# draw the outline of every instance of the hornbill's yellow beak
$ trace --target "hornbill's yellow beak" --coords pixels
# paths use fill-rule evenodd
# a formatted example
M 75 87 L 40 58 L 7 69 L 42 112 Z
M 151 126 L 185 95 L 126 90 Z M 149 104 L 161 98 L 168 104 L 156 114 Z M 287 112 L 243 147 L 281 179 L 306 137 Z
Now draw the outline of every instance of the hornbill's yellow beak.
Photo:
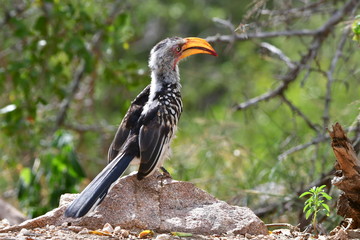
M 217 54 L 210 44 L 205 40 L 200 38 L 194 37 L 189 37 L 187 38 L 183 38 L 187 41 L 186 42 L 182 47 L 181 55 L 178 57 L 178 61 L 187 57 L 191 55 L 198 54 L 208 54 L 212 55 L 217 56 Z

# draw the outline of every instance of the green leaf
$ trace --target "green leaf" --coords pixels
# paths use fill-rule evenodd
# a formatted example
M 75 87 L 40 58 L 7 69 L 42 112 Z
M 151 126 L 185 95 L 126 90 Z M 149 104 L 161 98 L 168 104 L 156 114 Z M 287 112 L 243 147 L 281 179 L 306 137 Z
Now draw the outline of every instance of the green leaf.
M 46 36 L 47 34 L 47 20 L 45 16 L 40 16 L 36 21 L 35 26 L 34 24 L 34 29 L 38 31 L 41 35 Z
M 301 198 L 307 195 L 311 195 L 313 193 L 309 192 L 305 192 L 303 193 L 298 197 Z
M 313 212 L 310 208 L 306 213 L 305 218 L 308 219 Z
M 28 37 L 30 34 L 27 24 L 25 24 L 23 20 L 21 20 L 18 18 L 11 18 L 11 22 L 15 25 L 15 30 L 14 35 L 19 38 L 22 39 Z
M 303 209 L 303 213 L 304 212 L 309 208 L 310 208 L 312 203 L 309 203 L 305 205 Z
M 321 193 L 323 197 L 324 197 L 328 200 L 331 200 L 333 198 L 325 192 L 323 192 Z
M 325 211 L 330 212 L 329 206 L 328 205 L 323 203 L 322 206 L 327 210 Z

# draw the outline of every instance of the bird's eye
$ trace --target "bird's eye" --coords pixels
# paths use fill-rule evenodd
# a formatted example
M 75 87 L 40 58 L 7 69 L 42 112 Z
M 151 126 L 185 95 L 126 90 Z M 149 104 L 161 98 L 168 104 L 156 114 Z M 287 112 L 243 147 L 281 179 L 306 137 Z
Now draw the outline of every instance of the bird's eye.
M 181 51 L 181 47 L 179 45 L 176 49 L 177 52 L 180 52 Z

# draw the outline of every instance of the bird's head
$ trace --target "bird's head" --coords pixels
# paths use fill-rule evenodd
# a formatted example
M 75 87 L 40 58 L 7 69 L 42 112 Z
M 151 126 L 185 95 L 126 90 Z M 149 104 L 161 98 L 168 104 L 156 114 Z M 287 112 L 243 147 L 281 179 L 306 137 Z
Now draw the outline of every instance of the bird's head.
M 194 37 L 183 38 L 177 37 L 173 37 L 165 39 L 157 44 L 151 51 L 150 55 L 149 66 L 153 71 L 177 71 L 177 66 L 179 61 L 189 56 L 196 54 L 208 54 L 216 56 L 218 55 L 215 51 L 207 41 L 203 39 Z

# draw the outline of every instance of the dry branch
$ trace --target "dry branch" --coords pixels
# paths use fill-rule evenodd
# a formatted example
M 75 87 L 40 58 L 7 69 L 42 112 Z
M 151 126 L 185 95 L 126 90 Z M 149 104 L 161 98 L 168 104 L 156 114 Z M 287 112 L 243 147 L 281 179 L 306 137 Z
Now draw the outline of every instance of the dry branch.
M 349 139 L 347 137 L 344 131 L 339 123 L 337 123 L 333 126 L 333 130 L 329 132 L 332 141 L 331 145 L 337 160 L 335 167 L 336 171 L 335 176 L 332 180 L 332 184 L 344 192 L 341 194 L 337 204 L 337 214 L 346 218 L 352 218 L 353 222 L 351 228 L 360 228 L 360 162 Z
M 334 77 L 335 68 L 339 60 L 343 53 L 343 49 L 347 40 L 350 29 L 345 29 L 340 40 L 330 65 L 329 69 L 326 74 L 327 79 L 328 79 L 326 87 L 326 94 L 324 106 L 323 120 L 323 124 L 324 128 L 328 126 L 330 119 L 330 106 L 332 98 L 331 99 L 332 93 L 332 85 L 335 80 Z
M 289 68 L 287 73 L 283 76 L 280 84 L 274 89 L 268 91 L 259 96 L 250 99 L 245 102 L 239 104 L 235 106 L 235 110 L 241 110 L 245 109 L 262 101 L 265 101 L 278 96 L 281 96 L 291 83 L 295 81 L 300 73 L 303 69 L 308 68 L 311 62 L 317 55 L 322 45 L 325 40 L 334 29 L 334 28 L 343 18 L 351 13 L 354 9 L 358 7 L 359 4 L 360 3 L 354 0 L 349 0 L 344 6 L 344 7 L 335 12 L 328 21 L 323 24 L 322 26 L 315 30 L 310 30 L 288 31 L 289 35 L 284 34 L 279 32 L 267 33 L 254 33 L 258 36 L 253 36 L 250 34 L 246 34 L 247 39 L 256 38 L 263 38 L 262 34 L 268 35 L 266 37 L 289 36 L 293 36 L 310 35 L 314 37 L 311 44 L 307 51 L 307 53 L 303 55 L 299 62 L 295 63 L 295 67 Z M 216 41 L 225 41 L 226 36 L 216 36 L 214 37 L 208 37 L 207 40 L 211 42 Z M 244 40 L 244 36 L 237 34 L 228 39 L 231 43 L 234 39 L 239 40 Z M 297 34 L 297 32 L 301 32 L 303 34 Z

